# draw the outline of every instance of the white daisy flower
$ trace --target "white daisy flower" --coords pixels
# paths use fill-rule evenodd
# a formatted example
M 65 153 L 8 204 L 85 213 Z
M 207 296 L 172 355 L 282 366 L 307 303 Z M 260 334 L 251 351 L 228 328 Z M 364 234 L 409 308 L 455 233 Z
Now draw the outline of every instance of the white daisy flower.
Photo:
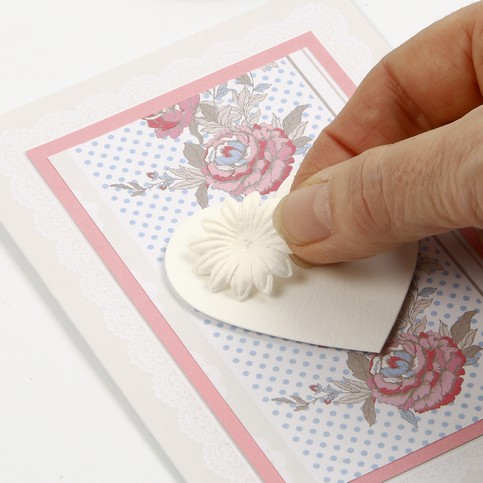
M 279 200 L 271 199 L 260 204 L 260 194 L 254 191 L 241 202 L 230 199 L 223 201 L 219 216 L 203 218 L 202 226 L 206 234 L 190 244 L 191 250 L 199 256 L 194 268 L 196 274 L 209 277 L 209 289 L 215 293 L 229 287 L 239 301 L 245 300 L 249 295 L 253 287 L 265 294 L 270 294 L 273 287 L 273 276 L 288 278 L 293 274 L 293 266 L 289 256 L 290 250 L 274 228 L 272 222 L 272 214 Z

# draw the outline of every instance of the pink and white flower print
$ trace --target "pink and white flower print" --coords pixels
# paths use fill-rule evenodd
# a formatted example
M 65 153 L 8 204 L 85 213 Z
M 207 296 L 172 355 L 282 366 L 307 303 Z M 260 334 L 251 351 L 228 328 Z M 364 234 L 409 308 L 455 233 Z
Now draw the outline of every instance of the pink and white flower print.
M 208 186 L 225 191 L 235 197 L 248 194 L 256 191 L 263 195 L 277 190 L 292 170 L 293 156 L 296 149 L 293 143 L 282 129 L 276 128 L 269 124 L 263 123 L 261 125 L 245 126 L 241 125 L 232 130 L 228 129 L 222 131 L 206 144 L 206 154 L 202 168 Z
M 477 330 L 472 327 L 477 310 L 465 311 L 451 327 L 439 320 L 439 331 L 427 330 L 428 321 L 427 316 L 421 314 L 433 303 L 429 296 L 437 290 L 433 287 L 425 287 L 419 290 L 416 282 L 413 281 L 393 332 L 381 354 L 365 354 L 358 352 L 347 352 L 347 365 L 354 378 L 332 379 L 326 386 L 319 382 L 308 385 L 311 392 L 305 399 L 297 395 L 289 397 L 276 397 L 271 400 L 280 404 L 289 404 L 296 411 L 306 410 L 318 402 L 325 404 L 353 404 L 362 403 L 361 409 L 365 420 L 371 426 L 376 423 L 376 403 L 390 405 L 397 408 L 401 417 L 414 427 L 418 428 L 418 418 L 415 413 L 421 414 L 441 408 L 454 402 L 460 394 L 465 374 L 464 366 L 470 366 L 478 363 L 478 355 L 482 348 L 475 341 Z M 421 256 L 416 271 L 424 272 L 429 275 L 443 269 L 436 259 Z
M 131 196 L 142 196 L 154 188 L 164 190 L 193 189 L 195 199 L 200 207 L 205 208 L 209 202 L 209 190 L 219 190 L 240 201 L 247 195 L 255 191 L 263 195 L 275 192 L 291 172 L 295 154 L 304 154 L 312 140 L 310 136 L 304 135 L 307 123 L 303 118 L 308 105 L 297 105 L 282 119 L 273 113 L 271 122 L 261 122 L 261 106 L 266 103 L 267 91 L 273 86 L 268 82 L 257 83 L 253 71 L 175 104 L 144 118 L 148 129 L 153 129 L 157 138 L 172 139 L 176 142 L 184 141 L 183 158 L 178 164 L 163 170 L 155 168 L 145 173 L 147 179 L 113 183 L 111 187 L 128 191 Z M 275 61 L 258 70 L 262 73 L 278 67 Z
M 416 335 L 403 332 L 396 338 L 390 341 L 380 355 L 372 356 L 367 385 L 371 390 L 373 397 L 381 403 L 390 404 L 404 410 L 413 410 L 420 413 L 435 409 L 453 402 L 456 396 L 460 393 L 465 371 L 463 367 L 466 362 L 466 357 L 451 338 L 429 330 Z
M 173 139 L 178 138 L 186 127 L 192 122 L 200 101 L 200 96 L 196 95 L 181 102 L 173 106 L 171 106 L 160 112 L 145 118 L 149 127 L 154 129 L 157 137 L 160 138 L 169 137 Z

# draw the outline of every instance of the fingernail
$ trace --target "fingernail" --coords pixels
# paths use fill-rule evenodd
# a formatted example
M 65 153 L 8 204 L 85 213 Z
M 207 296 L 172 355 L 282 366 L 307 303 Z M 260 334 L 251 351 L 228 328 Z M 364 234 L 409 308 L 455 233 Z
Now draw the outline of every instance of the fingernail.
M 276 208 L 273 219 L 274 226 L 281 236 L 289 242 L 302 245 L 324 240 L 334 232 L 333 221 L 330 211 L 329 200 L 329 182 L 325 182 L 316 184 L 294 191 L 285 197 Z
M 315 267 L 318 266 L 314 264 L 303 259 L 292 253 L 288 255 L 290 256 L 289 257 L 294 264 L 302 268 L 310 269 Z

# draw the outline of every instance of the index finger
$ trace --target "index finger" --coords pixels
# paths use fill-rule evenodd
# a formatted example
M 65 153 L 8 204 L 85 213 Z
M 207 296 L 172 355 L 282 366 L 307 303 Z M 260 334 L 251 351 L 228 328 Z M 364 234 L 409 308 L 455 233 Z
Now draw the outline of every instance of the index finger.
M 315 173 L 327 167 L 350 158 L 370 148 L 399 141 L 458 119 L 482 103 L 483 69 L 483 3 L 479 2 L 460 10 L 427 28 L 385 57 L 371 70 L 338 116 L 323 130 L 306 156 L 295 178 L 293 188 Z

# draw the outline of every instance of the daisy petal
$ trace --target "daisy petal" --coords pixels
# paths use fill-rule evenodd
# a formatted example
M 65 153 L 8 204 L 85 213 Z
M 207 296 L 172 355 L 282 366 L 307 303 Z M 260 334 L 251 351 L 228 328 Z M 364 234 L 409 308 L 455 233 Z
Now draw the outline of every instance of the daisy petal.
M 190 243 L 189 248 L 195 253 L 199 255 L 203 255 L 216 249 L 226 247 L 231 245 L 226 243 L 226 240 L 232 240 L 228 238 L 226 239 L 222 239 L 214 237 L 204 237 Z
M 258 216 L 258 210 L 260 202 L 260 194 L 257 192 L 253 192 L 248 195 L 240 206 L 242 222 L 245 224 L 245 227 L 252 227 L 254 223 Z
M 257 289 L 261 292 L 265 294 L 270 294 L 272 290 L 273 286 L 273 277 L 268 268 L 266 264 L 261 259 L 258 263 L 252 263 L 252 277 L 253 283 Z
M 209 283 L 209 287 L 212 292 L 217 292 L 229 286 L 231 280 L 233 275 L 237 268 L 238 264 L 236 260 L 230 258 L 218 261 L 213 268 L 210 275 Z
M 236 298 L 240 301 L 245 300 L 248 296 L 251 290 L 252 286 L 252 281 L 251 266 L 247 265 L 239 264 L 232 277 L 230 282 L 230 286 Z
M 236 227 L 239 222 L 239 209 L 240 211 L 239 202 L 229 198 L 224 200 L 222 204 L 221 211 L 222 216 L 230 227 Z
M 293 268 L 292 263 L 288 257 L 289 256 L 280 256 L 280 253 L 271 250 L 267 250 L 265 254 L 264 252 L 263 258 L 268 267 L 269 270 L 272 274 L 281 278 L 287 278 L 293 275 Z
M 204 255 L 199 258 L 194 267 L 195 273 L 199 275 L 209 275 L 214 268 L 217 263 L 220 262 L 225 263 L 226 259 L 230 256 L 230 251 L 225 248 L 219 248 L 221 249 L 214 250 L 204 254 Z
M 221 221 L 209 218 L 207 218 L 202 221 L 202 226 L 206 233 L 210 234 L 212 236 L 217 235 L 226 236 L 235 237 L 237 233 L 234 226 L 231 226 Z

